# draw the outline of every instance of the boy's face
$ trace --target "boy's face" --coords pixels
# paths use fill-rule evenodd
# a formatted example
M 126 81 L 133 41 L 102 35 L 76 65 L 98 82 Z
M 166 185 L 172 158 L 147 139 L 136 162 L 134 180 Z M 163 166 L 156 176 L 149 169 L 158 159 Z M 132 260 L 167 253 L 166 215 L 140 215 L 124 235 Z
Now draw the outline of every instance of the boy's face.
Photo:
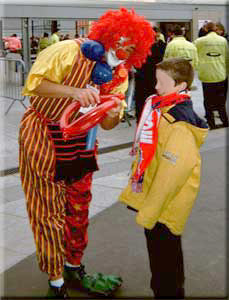
M 174 93 L 180 92 L 180 91 L 185 89 L 186 88 L 186 84 L 187 83 L 183 82 L 180 84 L 176 85 L 176 84 L 173 78 L 166 72 L 160 69 L 156 69 L 156 81 L 157 79 L 156 87 L 155 87 L 157 92 L 159 96 L 165 96 L 169 94 Z

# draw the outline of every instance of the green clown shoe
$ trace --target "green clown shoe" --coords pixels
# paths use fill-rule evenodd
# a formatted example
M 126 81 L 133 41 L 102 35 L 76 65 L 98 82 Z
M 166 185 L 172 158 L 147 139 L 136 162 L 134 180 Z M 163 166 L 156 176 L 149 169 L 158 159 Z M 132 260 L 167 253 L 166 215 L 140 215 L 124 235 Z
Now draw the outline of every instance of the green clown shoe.
M 97 296 L 103 296 L 107 297 L 112 295 L 121 285 L 122 281 L 121 277 L 116 276 L 112 275 L 105 275 L 101 273 L 96 273 L 92 275 L 89 275 L 85 272 L 83 264 L 82 266 L 81 264 L 79 268 L 73 268 L 65 266 L 64 273 L 64 278 L 67 286 L 73 289 L 77 289 L 88 293 Z

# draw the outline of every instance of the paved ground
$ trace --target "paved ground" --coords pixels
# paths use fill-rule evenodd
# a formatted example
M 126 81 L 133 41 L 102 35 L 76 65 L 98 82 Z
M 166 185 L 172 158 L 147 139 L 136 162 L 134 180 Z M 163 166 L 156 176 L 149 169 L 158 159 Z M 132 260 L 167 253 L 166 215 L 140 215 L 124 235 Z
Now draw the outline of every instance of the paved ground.
M 134 215 L 117 202 L 118 195 L 127 182 L 130 164 L 129 149 L 125 149 L 99 155 L 100 171 L 95 173 L 93 187 L 93 199 L 90 214 L 91 221 L 90 232 L 90 241 L 85 258 L 89 271 L 102 271 L 120 273 L 124 278 L 125 284 L 116 297 L 151 297 L 152 294 L 148 286 L 149 282 L 149 273 L 142 231 L 135 223 Z M 203 161 L 203 174 L 200 193 L 184 234 L 183 244 L 185 260 L 187 297 L 195 297 L 220 298 L 226 296 L 226 225 L 225 221 L 226 199 L 226 129 L 219 129 L 210 132 L 206 143 L 201 150 Z M 0 177 L 0 190 L 2 201 L 0 208 L 0 214 L 2 234 L 0 241 L 0 254 L 2 258 L 0 268 L 1 278 L 6 280 L 3 288 L 3 282 L 0 295 L 12 297 L 40 296 L 44 295 L 47 287 L 46 276 L 40 273 L 36 264 L 34 243 L 28 223 L 24 202 L 24 196 L 21 188 L 18 174 Z M 3 121 L 1 135 L 0 170 L 10 169 L 18 167 L 18 150 L 17 139 L 19 122 L 24 110 L 20 103 L 15 103 L 7 116 L 1 115 Z M 130 128 L 127 123 L 122 123 L 112 131 L 99 131 L 100 149 L 113 145 L 130 142 L 133 138 L 135 126 L 133 120 Z M 202 93 L 199 81 L 196 79 L 194 84 L 197 88 L 192 92 L 194 107 L 198 114 L 203 117 Z M 71 295 L 81 299 L 86 296 L 73 292 Z M 8 100 L 1 99 L 5 105 Z M 26 286 L 24 282 L 30 282 Z

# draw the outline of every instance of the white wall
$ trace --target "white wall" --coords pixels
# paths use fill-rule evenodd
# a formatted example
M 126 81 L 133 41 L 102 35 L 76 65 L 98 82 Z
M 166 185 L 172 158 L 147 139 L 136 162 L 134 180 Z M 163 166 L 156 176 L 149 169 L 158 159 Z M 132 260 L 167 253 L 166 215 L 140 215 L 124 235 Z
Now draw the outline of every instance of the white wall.
M 8 19 L 4 19 L 2 20 L 3 32 L 3 36 L 9 36 L 15 33 L 19 36 L 22 37 L 21 32 L 21 18 L 10 18 Z
M 82 4 L 56 6 L 48 5 L 47 6 L 41 5 L 14 5 L 13 7 L 10 5 L 4 5 L 4 17 L 12 17 L 9 19 L 3 19 L 3 35 L 9 35 L 16 32 L 21 37 L 21 24 L 20 17 L 25 17 L 34 18 L 34 24 L 37 17 L 41 23 L 41 18 L 56 19 L 60 19 L 60 27 L 64 34 L 70 31 L 75 32 L 75 19 L 95 19 L 97 18 L 108 9 L 113 8 L 120 8 L 112 2 L 109 6 L 105 4 L 90 5 L 86 6 Z M 210 19 L 213 21 L 220 21 L 227 28 L 227 12 L 228 6 L 222 5 L 195 5 L 173 4 L 150 3 L 143 3 L 139 1 L 130 6 L 131 5 L 125 5 L 127 8 L 134 7 L 137 13 L 145 16 L 149 20 L 157 22 L 164 21 L 193 21 L 193 36 L 196 37 L 198 30 L 198 19 Z M 1 3 L 0 5 L 0 15 L 1 13 Z

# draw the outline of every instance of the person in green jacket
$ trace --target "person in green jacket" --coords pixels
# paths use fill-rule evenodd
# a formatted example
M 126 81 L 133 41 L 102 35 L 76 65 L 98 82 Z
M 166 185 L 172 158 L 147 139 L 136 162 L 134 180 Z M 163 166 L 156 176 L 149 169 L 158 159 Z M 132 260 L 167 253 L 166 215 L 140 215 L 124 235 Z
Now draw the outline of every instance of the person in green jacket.
M 204 101 L 204 105 L 206 114 L 206 119 L 211 130 L 217 128 L 214 117 L 214 110 L 218 111 L 223 127 L 228 127 L 228 118 L 226 110 L 226 104 L 228 85 L 228 67 L 229 65 L 228 44 L 226 39 L 216 33 L 217 28 L 215 23 L 209 22 L 206 26 L 207 34 L 203 37 L 197 38 L 194 42 L 197 48 L 198 56 L 199 59 L 198 74 L 199 79 L 202 83 Z
M 181 237 L 198 193 L 200 184 L 201 163 L 200 148 L 206 138 L 208 131 L 206 122 L 198 117 L 194 111 L 188 90 L 191 86 L 194 74 L 192 66 L 186 59 L 178 58 L 172 58 L 160 62 L 156 67 L 156 85 L 157 95 L 153 95 L 147 98 L 137 129 L 132 153 L 137 155 L 132 168 L 132 173 L 127 186 L 120 195 L 120 201 L 137 211 L 136 222 L 141 226 L 145 228 L 145 232 L 151 272 L 151 285 L 155 298 L 174 299 L 181 299 L 185 297 L 184 284 L 184 269 Z
M 195 46 L 192 42 L 187 41 L 185 37 L 184 36 L 184 31 L 180 25 L 176 25 L 173 30 L 173 34 L 174 34 L 173 38 L 167 45 L 165 50 L 164 59 L 179 57 L 184 58 L 191 62 L 192 65 L 194 69 L 197 69 L 198 63 L 198 59 L 197 50 Z
M 46 32 L 44 32 L 44 34 L 42 38 L 41 37 L 39 42 L 38 49 L 38 53 L 39 53 L 50 45 L 49 36 L 50 35 Z
M 54 44 L 60 41 L 59 33 L 59 29 L 56 29 L 52 34 L 50 40 L 51 44 Z

